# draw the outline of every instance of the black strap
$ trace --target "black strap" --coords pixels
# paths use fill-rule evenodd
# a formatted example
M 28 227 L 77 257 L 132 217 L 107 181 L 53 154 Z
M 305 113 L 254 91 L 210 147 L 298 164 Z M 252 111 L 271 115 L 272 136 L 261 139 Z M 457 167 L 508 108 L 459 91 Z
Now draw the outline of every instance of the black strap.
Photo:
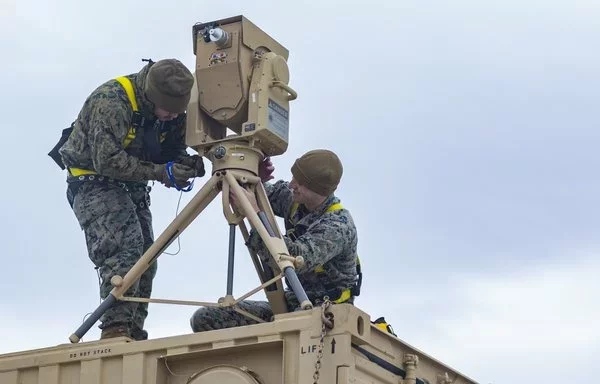
M 155 124 L 147 125 L 144 129 L 143 141 L 144 145 L 144 151 L 149 157 L 152 162 L 159 163 L 161 162 L 161 145 L 160 141 L 159 134 L 161 123 L 158 119 L 153 123 Z
M 60 148 L 65 144 L 73 130 L 73 123 L 71 126 L 62 130 L 62 135 L 57 143 L 48 154 L 56 163 L 62 170 L 66 169 L 59 152 Z
M 84 182 L 90 182 L 105 183 L 112 184 L 121 188 L 128 192 L 137 191 L 142 191 L 150 192 L 152 188 L 148 185 L 144 185 L 143 183 L 135 182 L 127 182 L 110 178 L 105 176 L 94 174 L 89 174 L 87 175 L 82 175 L 75 177 L 71 177 L 67 180 L 69 184 L 80 184 Z
M 351 343 L 351 346 L 357 350 L 361 353 L 370 361 L 376 364 L 382 368 L 394 374 L 404 378 L 406 374 L 404 370 L 379 357 L 372 353 L 357 345 L 358 344 Z M 417 383 L 424 383 L 418 379 L 417 379 Z
M 406 374 L 404 370 L 379 357 L 354 343 L 350 343 L 352 347 L 361 353 L 370 361 L 376 364 L 382 368 L 390 372 L 403 378 L 405 378 Z M 422 379 L 416 378 L 416 384 L 426 384 Z
M 134 111 L 131 120 L 131 125 L 134 127 L 139 128 L 143 128 L 147 121 L 143 115 L 140 112 Z
M 70 178 L 67 180 L 69 184 L 80 184 L 84 182 L 92 182 L 105 183 L 112 184 L 121 188 L 128 192 L 129 192 L 129 187 L 127 183 L 100 175 L 94 174 L 87 175 L 81 175 L 76 177 Z
M 361 292 L 362 280 L 362 271 L 360 262 L 359 261 L 356 265 L 357 278 L 356 283 L 352 286 L 351 291 L 352 295 L 355 296 L 359 296 Z

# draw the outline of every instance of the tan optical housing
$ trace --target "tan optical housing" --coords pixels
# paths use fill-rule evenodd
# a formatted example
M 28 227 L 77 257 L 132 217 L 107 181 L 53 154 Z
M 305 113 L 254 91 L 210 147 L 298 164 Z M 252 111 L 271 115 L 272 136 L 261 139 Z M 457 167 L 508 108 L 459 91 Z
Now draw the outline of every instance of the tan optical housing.
M 266 156 L 282 155 L 287 149 L 289 132 L 289 102 L 297 97 L 296 93 L 289 85 L 289 72 L 287 64 L 288 50 L 243 16 L 229 18 L 195 25 L 193 29 L 194 53 L 196 57 L 195 77 L 196 81 L 188 108 L 186 136 L 187 145 L 203 155 L 212 158 L 209 152 L 220 142 L 243 139 L 249 146 L 258 149 Z

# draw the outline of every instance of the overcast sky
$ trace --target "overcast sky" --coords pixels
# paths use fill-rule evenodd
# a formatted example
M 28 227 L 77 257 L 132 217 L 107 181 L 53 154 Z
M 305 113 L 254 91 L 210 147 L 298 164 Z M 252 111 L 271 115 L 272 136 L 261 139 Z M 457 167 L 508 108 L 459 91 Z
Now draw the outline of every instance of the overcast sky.
M 192 24 L 243 14 L 289 49 L 290 85 L 299 93 L 290 110 L 290 144 L 286 154 L 274 158 L 277 178 L 289 178 L 292 161 L 311 148 L 328 148 L 337 152 L 346 167 L 338 195 L 356 220 L 364 272 L 363 293 L 355 304 L 373 317 L 385 316 L 403 340 L 482 383 L 524 383 L 557 381 L 592 382 L 600 351 L 600 226 L 599 131 L 600 69 L 600 3 L 589 1 L 341 1 L 298 2 L 284 1 L 152 1 L 105 2 L 2 0 L 0 7 L 0 99 L 3 137 L 0 239 L 3 250 L 0 286 L 0 353 L 64 344 L 86 315 L 99 304 L 97 277 L 86 252 L 84 237 L 65 198 L 65 175 L 46 154 L 77 114 L 89 92 L 108 78 L 139 71 L 142 58 L 177 58 L 193 69 Z M 225 294 L 228 228 L 219 203 L 212 204 L 181 237 L 181 253 L 160 257 L 153 297 L 213 301 Z M 195 308 L 152 304 L 146 326 L 152 339 L 190 332 L 188 320 Z M 156 185 L 151 195 L 156 237 L 175 217 L 179 193 Z M 244 246 L 239 240 L 233 293 L 238 296 L 259 284 Z M 83 340 L 97 339 L 99 332 L 95 325 Z M 182 205 L 191 199 L 194 192 L 183 194 Z M 197 192 L 205 178 L 196 180 Z

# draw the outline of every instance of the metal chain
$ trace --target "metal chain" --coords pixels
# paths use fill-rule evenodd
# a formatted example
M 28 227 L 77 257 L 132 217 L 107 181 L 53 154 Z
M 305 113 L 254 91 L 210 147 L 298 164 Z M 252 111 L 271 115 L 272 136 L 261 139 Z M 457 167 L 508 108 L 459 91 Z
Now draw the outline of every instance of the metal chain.
M 333 329 L 333 313 L 329 310 L 332 304 L 326 295 L 323 302 L 321 306 L 321 319 L 322 321 L 320 338 L 318 351 L 317 356 L 317 360 L 315 364 L 315 371 L 313 375 L 313 384 L 318 384 L 320 373 L 321 364 L 321 360 L 323 356 L 324 343 L 324 339 L 326 335 L 327 329 Z

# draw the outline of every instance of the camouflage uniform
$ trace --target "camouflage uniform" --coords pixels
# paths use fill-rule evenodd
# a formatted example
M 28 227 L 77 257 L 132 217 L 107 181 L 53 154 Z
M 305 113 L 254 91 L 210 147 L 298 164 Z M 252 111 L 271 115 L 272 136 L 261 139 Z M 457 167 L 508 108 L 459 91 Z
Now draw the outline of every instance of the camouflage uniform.
M 274 184 L 264 183 L 274 214 L 285 219 L 288 233 L 284 238 L 287 247 L 291 255 L 302 256 L 305 261 L 304 266 L 296 270 L 299 279 L 312 303 L 317 304 L 327 295 L 333 300 L 337 299 L 333 295 L 354 285 L 356 277 L 357 233 L 352 217 L 346 209 L 326 212 L 329 207 L 340 201 L 334 194 L 328 196 L 321 206 L 310 213 L 302 204 L 295 213 L 294 217 L 290 217 L 292 205 L 292 194 L 288 182 L 279 181 Z M 189 322 L 193 330 L 197 332 L 253 324 L 257 322 L 229 308 L 203 307 L 196 311 Z M 271 320 L 273 314 L 268 303 L 261 301 L 243 301 L 239 307 L 267 321 Z M 247 245 L 260 255 L 268 255 L 268 251 L 257 232 L 252 230 Z M 299 303 L 292 290 L 286 290 L 285 294 L 289 312 L 297 309 Z M 314 269 L 321 265 L 325 271 L 319 274 Z M 352 297 L 345 303 L 353 303 L 354 298 Z
M 138 73 L 127 76 L 133 83 L 139 110 L 146 122 L 143 129 L 137 128 L 135 138 L 124 151 L 123 143 L 132 125 L 133 110 L 124 88 L 115 80 L 110 80 L 100 86 L 87 98 L 79 115 L 73 126 L 73 131 L 68 140 L 59 151 L 65 166 L 93 170 L 106 177 L 122 181 L 129 181 L 146 184 L 147 180 L 155 180 L 155 175 L 158 169 L 164 168 L 161 164 L 187 156 L 185 141 L 185 114 L 181 114 L 175 121 L 160 123 L 153 114 L 154 106 L 143 94 L 149 64 Z M 157 145 L 152 138 L 159 133 L 165 139 L 160 145 L 160 154 L 153 154 L 148 151 L 149 146 Z
M 96 171 L 96 175 L 75 177 L 68 173 L 67 198 L 85 235 L 89 257 L 99 271 L 101 279 L 100 293 L 102 298 L 106 298 L 112 288 L 110 278 L 116 274 L 124 276 L 154 241 L 148 181 L 155 180 L 158 169 L 164 169 L 164 162 L 180 160 L 187 156 L 185 141 L 185 113 L 173 121 L 161 122 L 153 115 L 154 105 L 145 97 L 143 90 L 150 63 L 139 72 L 127 76 L 133 84 L 139 111 L 147 123 L 136 129 L 136 136 L 124 150 L 123 142 L 132 124 L 133 109 L 124 89 L 116 80 L 107 81 L 92 92 L 83 105 L 69 138 L 59 151 L 66 167 Z M 101 319 L 100 329 L 111 327 L 125 327 L 129 335 L 136 339 L 148 338 L 143 327 L 148 311 L 148 304 L 118 301 L 114 306 L 105 312 Z M 155 261 L 125 295 L 148 298 L 152 290 L 152 282 L 158 268 Z

